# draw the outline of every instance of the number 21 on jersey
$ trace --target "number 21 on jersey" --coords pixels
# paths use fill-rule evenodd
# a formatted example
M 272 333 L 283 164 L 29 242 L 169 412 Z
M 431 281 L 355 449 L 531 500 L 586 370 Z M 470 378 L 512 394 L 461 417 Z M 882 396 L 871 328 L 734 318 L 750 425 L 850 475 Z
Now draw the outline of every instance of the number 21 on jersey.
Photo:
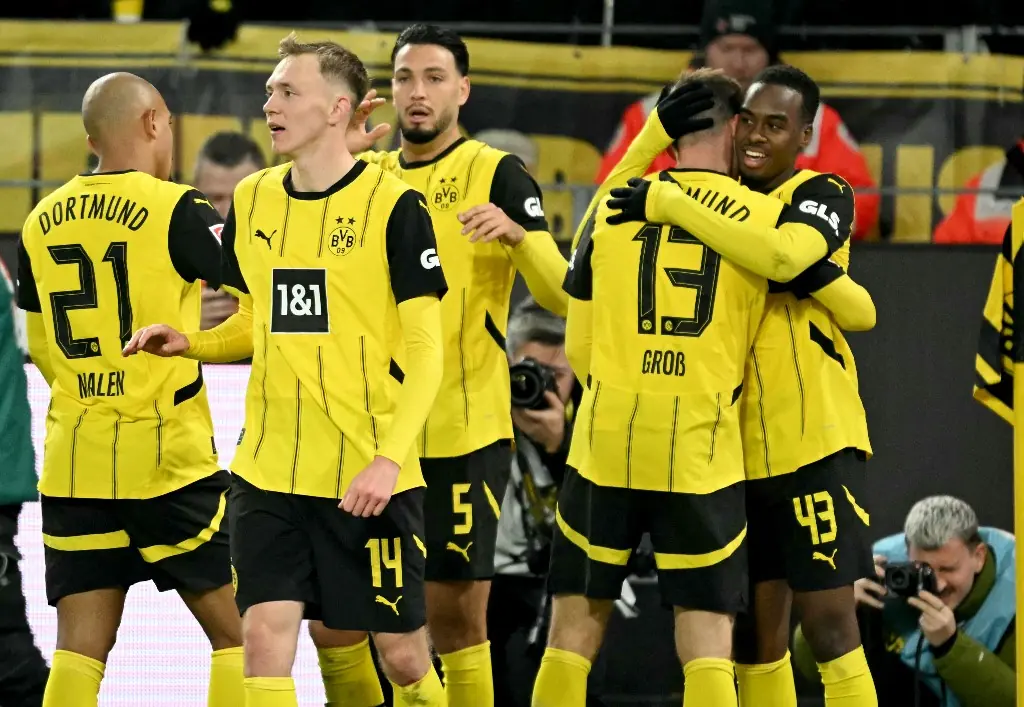
M 712 320 L 721 259 L 719 254 L 703 245 L 698 239 L 680 227 L 645 224 L 631 240 L 640 243 L 637 292 L 638 296 L 637 330 L 640 335 L 655 335 L 699 337 Z M 657 298 L 659 277 L 665 277 L 672 287 L 695 290 L 695 301 L 692 314 L 666 310 L 670 307 L 658 307 Z M 679 246 L 701 249 L 699 266 L 693 268 L 663 267 L 659 265 L 659 258 Z

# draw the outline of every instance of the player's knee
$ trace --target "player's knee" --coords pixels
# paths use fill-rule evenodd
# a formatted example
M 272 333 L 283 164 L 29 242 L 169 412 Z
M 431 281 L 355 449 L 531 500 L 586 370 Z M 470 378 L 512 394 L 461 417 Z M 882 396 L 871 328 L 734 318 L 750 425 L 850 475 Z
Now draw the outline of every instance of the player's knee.
M 804 606 L 802 613 L 801 624 L 803 634 L 817 662 L 822 663 L 831 661 L 857 648 L 860 644 L 860 635 L 854 608 L 832 604 L 823 606 Z
M 421 680 L 431 667 L 430 656 L 425 633 L 422 629 L 408 634 L 375 635 L 375 643 L 383 670 L 390 681 L 399 686 L 409 685 Z
M 244 655 L 246 676 L 273 677 L 285 677 L 290 675 L 301 614 L 298 620 L 292 621 L 293 617 L 282 612 L 264 611 L 256 611 L 254 607 L 247 612 L 243 622 Z
M 58 634 L 56 644 L 56 649 L 75 653 L 105 663 L 116 641 L 116 626 L 106 630 L 98 630 L 97 625 L 70 621 L 60 623 L 58 627 Z
M 556 596 L 552 606 L 552 614 L 547 646 L 551 648 L 572 652 L 594 662 L 602 642 L 605 628 L 613 606 L 612 601 L 597 601 L 578 596 Z
M 437 651 L 442 654 L 450 653 L 483 643 L 487 640 L 486 625 L 487 600 L 489 593 L 489 582 L 432 583 L 427 584 L 427 617 L 431 638 Z
M 677 607 L 675 621 L 675 638 L 677 654 L 682 665 L 699 658 L 716 658 L 731 659 L 733 655 L 733 641 L 734 617 L 730 615 L 705 611 L 684 610 Z
M 752 615 L 748 613 L 737 615 L 734 625 L 733 634 L 733 643 L 734 659 L 736 663 L 747 665 L 757 664 L 758 660 L 758 646 L 756 625 Z

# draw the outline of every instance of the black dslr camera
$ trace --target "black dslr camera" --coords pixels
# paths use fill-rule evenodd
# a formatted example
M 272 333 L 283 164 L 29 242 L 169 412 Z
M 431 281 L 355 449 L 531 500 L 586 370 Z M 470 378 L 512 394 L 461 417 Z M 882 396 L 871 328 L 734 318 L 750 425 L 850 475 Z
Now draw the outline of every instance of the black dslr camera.
M 937 583 L 934 571 L 927 563 L 905 562 L 889 564 L 885 567 L 884 584 L 887 590 L 893 594 L 904 599 L 917 596 L 920 591 L 927 591 L 933 594 L 937 593 Z
M 548 403 L 544 395 L 545 391 L 557 392 L 555 371 L 531 358 L 526 358 L 510 367 L 511 395 L 512 405 L 516 407 L 537 410 L 545 409 L 549 407 Z

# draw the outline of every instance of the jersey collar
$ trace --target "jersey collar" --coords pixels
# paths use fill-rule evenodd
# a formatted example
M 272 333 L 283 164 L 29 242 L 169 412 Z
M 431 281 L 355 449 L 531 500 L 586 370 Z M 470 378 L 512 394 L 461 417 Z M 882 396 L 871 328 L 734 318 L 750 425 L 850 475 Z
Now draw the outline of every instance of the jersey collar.
M 431 165 L 439 161 L 453 152 L 459 146 L 466 142 L 466 137 L 459 137 L 455 142 L 432 159 L 426 160 L 409 162 L 405 160 L 404 156 L 399 155 L 399 164 L 402 169 L 414 169 Z
M 357 159 L 353 167 L 339 180 L 327 189 L 320 192 L 302 192 L 296 191 L 292 182 L 291 171 L 290 167 L 282 181 L 284 189 L 289 197 L 299 200 L 307 200 L 311 201 L 326 198 L 339 191 L 350 184 L 362 174 L 368 163 Z

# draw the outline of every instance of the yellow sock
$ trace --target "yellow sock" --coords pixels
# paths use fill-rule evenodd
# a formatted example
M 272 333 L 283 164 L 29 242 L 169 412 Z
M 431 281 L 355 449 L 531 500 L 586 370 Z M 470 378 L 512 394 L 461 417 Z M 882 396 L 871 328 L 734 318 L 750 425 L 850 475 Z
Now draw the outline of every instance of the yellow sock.
M 854 650 L 832 661 L 818 665 L 824 687 L 825 703 L 826 707 L 878 707 L 877 695 L 863 648 L 860 646 Z
M 211 670 L 208 691 L 207 707 L 239 707 L 244 704 L 245 697 L 243 664 L 244 660 L 242 646 L 214 651 L 211 658 Z
M 443 686 L 432 665 L 426 675 L 417 682 L 407 686 L 399 686 L 392 683 L 394 698 L 394 707 L 448 707 Z
M 439 656 L 442 664 L 445 689 L 448 707 L 494 707 L 494 696 L 490 650 L 490 641 L 484 643 Z
M 43 707 L 97 707 L 100 684 L 104 674 L 105 665 L 97 660 L 69 651 L 57 650 L 54 654 L 43 700 Z
M 545 650 L 533 689 L 531 707 L 585 707 L 587 699 L 587 681 L 592 662 L 575 653 L 550 647 Z
M 749 665 L 736 664 L 736 672 L 739 689 L 739 707 L 798 707 L 790 654 L 788 650 L 783 659 L 773 663 Z
M 295 690 L 294 681 L 291 677 L 283 678 L 250 677 L 244 679 L 245 700 L 244 707 L 299 707 Z
M 731 660 L 711 658 L 700 658 L 689 661 L 684 667 L 684 686 L 683 707 L 738 707 L 734 673 L 734 665 Z
M 338 706 L 355 707 L 376 707 L 384 703 L 384 697 L 369 647 L 369 638 L 353 646 L 318 649 L 319 663 L 328 705 L 332 707 Z

